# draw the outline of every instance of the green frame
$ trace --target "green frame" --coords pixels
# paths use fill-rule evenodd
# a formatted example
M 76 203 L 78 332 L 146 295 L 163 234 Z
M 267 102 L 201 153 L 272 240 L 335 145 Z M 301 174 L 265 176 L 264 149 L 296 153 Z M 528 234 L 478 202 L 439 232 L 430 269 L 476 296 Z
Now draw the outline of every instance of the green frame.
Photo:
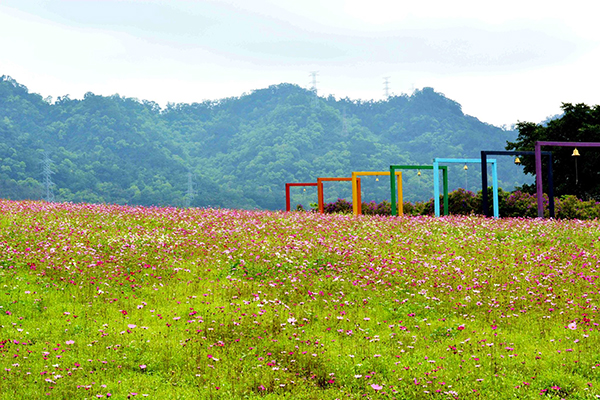
M 391 196 L 391 213 L 394 217 L 398 215 L 397 206 L 397 201 L 395 193 L 396 191 L 396 184 L 393 178 L 395 174 L 396 170 L 403 169 L 407 169 L 418 170 L 422 169 L 427 170 L 432 170 L 435 168 L 431 165 L 390 165 L 390 174 L 391 178 L 390 182 Z M 439 166 L 439 169 L 442 169 L 443 175 L 443 183 L 444 215 L 448 215 L 448 173 L 447 166 Z

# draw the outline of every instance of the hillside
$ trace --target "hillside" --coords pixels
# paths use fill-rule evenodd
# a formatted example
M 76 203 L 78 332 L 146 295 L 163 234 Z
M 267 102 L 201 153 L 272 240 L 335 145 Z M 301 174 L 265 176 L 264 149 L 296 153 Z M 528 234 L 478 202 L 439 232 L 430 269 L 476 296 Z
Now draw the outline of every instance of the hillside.
M 478 157 L 480 150 L 504 149 L 507 140 L 515 140 L 516 133 L 491 126 L 463 113 L 459 104 L 430 88 L 376 102 L 316 97 L 312 92 L 291 84 L 276 85 L 234 98 L 190 104 L 174 104 L 161 109 L 156 103 L 112 95 L 108 97 L 88 93 L 80 100 L 61 97 L 52 103 L 5 75 L 0 81 L 0 197 L 14 199 L 40 199 L 43 194 L 42 162 L 45 152 L 50 156 L 55 198 L 61 201 L 153 205 L 184 205 L 188 184 L 188 171 L 192 173 L 196 196 L 191 201 L 192 206 L 281 209 L 284 205 L 284 186 L 285 182 L 314 181 L 320 176 L 349 176 L 352 170 L 387 170 L 390 164 L 430 164 L 434 157 Z M 431 198 L 431 172 L 424 172 L 422 177 L 407 173 L 404 178 L 407 199 Z M 479 165 L 472 165 L 466 173 L 460 165 L 451 170 L 451 187 L 467 187 L 471 190 L 479 189 Z M 507 158 L 507 167 L 500 169 L 500 186 L 507 190 L 524 181 L 522 176 Z M 364 180 L 364 199 L 380 200 L 390 195 L 384 184 Z M 350 196 L 349 185 L 333 184 L 327 190 L 328 199 Z M 316 201 L 314 190 L 294 194 L 294 203 Z

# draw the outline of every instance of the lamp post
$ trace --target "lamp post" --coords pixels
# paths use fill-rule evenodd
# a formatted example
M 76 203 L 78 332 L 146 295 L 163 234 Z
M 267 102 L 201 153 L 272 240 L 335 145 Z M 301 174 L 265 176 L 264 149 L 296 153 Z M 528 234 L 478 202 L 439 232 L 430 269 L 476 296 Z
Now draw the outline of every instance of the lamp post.
M 576 182 L 576 187 L 578 184 L 578 173 L 577 158 L 575 158 L 575 164 Z M 577 148 L 574 148 L 572 155 L 572 157 L 579 157 L 580 155 Z

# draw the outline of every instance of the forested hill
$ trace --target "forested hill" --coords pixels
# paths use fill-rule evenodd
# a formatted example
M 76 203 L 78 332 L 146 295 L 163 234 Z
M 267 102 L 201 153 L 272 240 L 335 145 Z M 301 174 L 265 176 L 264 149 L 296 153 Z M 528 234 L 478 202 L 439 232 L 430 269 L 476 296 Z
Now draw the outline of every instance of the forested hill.
M 42 160 L 49 155 L 54 196 L 57 201 L 181 206 L 185 204 L 190 175 L 195 189 L 195 197 L 187 200 L 194 206 L 280 209 L 284 207 L 284 183 L 289 182 L 314 182 L 319 176 L 348 176 L 355 170 L 388 170 L 390 164 L 431 164 L 433 157 L 479 157 L 479 151 L 504 149 L 507 140 L 515 140 L 516 133 L 491 126 L 463 113 L 459 104 L 430 88 L 417 91 L 410 96 L 394 96 L 385 101 L 367 102 L 317 97 L 310 91 L 291 84 L 276 85 L 234 98 L 199 103 L 170 105 L 162 110 L 156 103 L 112 95 L 107 97 L 87 93 L 81 101 L 61 96 L 53 102 L 34 93 L 5 75 L 0 83 L 0 197 L 15 199 L 41 199 L 45 194 Z M 431 183 L 417 185 L 417 176 L 405 174 L 405 181 L 411 196 L 431 197 Z M 389 189 L 376 184 L 364 185 L 366 197 L 385 197 Z M 480 179 L 479 166 L 473 165 L 468 176 L 460 175 L 460 183 L 474 185 Z M 500 176 L 502 187 L 510 190 L 515 183 L 515 169 Z M 349 188 L 333 185 L 327 197 L 348 196 Z M 317 200 L 311 190 L 295 194 L 294 201 Z

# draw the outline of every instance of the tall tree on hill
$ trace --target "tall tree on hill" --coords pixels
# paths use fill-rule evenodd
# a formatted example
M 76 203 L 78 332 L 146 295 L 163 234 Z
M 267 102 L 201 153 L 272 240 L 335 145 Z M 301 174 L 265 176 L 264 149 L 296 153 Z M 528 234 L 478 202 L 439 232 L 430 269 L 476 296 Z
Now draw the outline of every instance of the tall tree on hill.
M 507 142 L 506 150 L 534 150 L 536 141 L 600 142 L 600 106 L 596 105 L 591 107 L 585 104 L 578 104 L 562 103 L 563 115 L 559 118 L 553 119 L 544 124 L 537 124 L 529 122 L 518 122 L 517 127 L 519 134 L 515 142 Z M 543 148 L 553 152 L 553 170 L 555 190 L 555 195 L 575 195 L 580 198 L 600 200 L 600 149 L 591 148 L 579 149 L 581 155 L 577 158 L 572 156 L 573 148 L 567 147 Z M 533 156 L 521 157 L 522 164 L 526 173 L 535 175 L 535 161 Z M 534 185 L 525 185 L 523 189 L 532 192 L 536 191 Z M 543 163 L 547 163 L 544 158 Z

